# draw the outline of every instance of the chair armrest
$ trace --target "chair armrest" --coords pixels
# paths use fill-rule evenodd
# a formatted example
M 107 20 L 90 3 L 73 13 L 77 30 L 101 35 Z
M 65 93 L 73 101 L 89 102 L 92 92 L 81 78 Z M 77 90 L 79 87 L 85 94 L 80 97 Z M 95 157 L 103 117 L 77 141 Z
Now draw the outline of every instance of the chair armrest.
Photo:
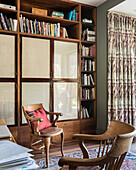
M 57 120 L 58 122 L 59 116 L 63 116 L 63 114 L 62 113 L 54 112 L 47 112 L 46 110 L 46 113 L 52 115 L 56 115 L 56 117 L 54 121 L 52 122 L 52 126 L 55 127 L 56 125 Z
M 63 114 L 62 113 L 54 112 L 48 112 L 46 111 L 47 114 L 54 115 L 63 116 Z
M 73 167 L 82 166 L 98 166 L 103 167 L 104 164 L 107 163 L 108 160 L 109 162 L 112 161 L 113 158 L 109 157 L 109 159 L 106 154 L 105 156 L 104 156 L 97 158 L 90 159 L 84 158 L 85 159 L 81 158 L 77 158 L 67 157 L 63 157 L 59 160 L 58 164 L 60 164 L 58 165 L 62 167 L 64 165 L 70 165 L 72 169 L 72 165 Z
M 99 135 L 95 135 L 81 134 L 74 134 L 73 137 L 73 139 L 77 139 L 82 141 L 87 140 L 93 140 L 97 141 L 109 139 L 109 136 L 104 135 L 106 134 Z

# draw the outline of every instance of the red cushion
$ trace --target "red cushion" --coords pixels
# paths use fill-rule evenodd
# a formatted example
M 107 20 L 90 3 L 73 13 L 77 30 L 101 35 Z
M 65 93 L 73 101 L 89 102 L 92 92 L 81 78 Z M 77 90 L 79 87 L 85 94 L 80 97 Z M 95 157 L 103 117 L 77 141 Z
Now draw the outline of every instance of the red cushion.
M 40 122 L 39 123 L 38 129 L 39 131 L 43 129 L 51 126 L 51 124 L 48 118 L 47 117 L 46 112 L 41 108 L 38 109 L 31 112 L 34 114 L 34 117 L 44 119 L 42 120 L 44 121 Z M 33 122 L 31 122 L 32 126 L 33 130 L 36 123 L 34 120 Z M 26 112 L 30 114 L 29 110 L 28 112 L 27 110 Z

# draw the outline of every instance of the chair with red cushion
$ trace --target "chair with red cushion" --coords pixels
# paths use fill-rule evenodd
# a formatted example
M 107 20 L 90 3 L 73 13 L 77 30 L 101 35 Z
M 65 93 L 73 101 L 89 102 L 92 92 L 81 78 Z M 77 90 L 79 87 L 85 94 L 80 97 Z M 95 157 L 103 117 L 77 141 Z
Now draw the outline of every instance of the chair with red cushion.
M 28 105 L 22 106 L 23 111 L 29 127 L 30 131 L 30 146 L 32 149 L 44 152 L 44 148 L 45 148 L 46 158 L 46 166 L 48 167 L 49 160 L 49 156 L 50 138 L 52 137 L 60 134 L 61 136 L 61 152 L 63 157 L 63 145 L 64 141 L 63 136 L 63 129 L 59 128 L 55 125 L 60 115 L 61 116 L 63 115 L 60 113 L 49 112 L 44 109 L 42 104 L 31 104 L 33 105 Z M 51 123 L 48 118 L 47 115 L 53 116 L 53 118 L 55 114 L 56 116 L 55 120 Z M 38 137 L 42 139 L 33 143 L 34 137 Z M 36 147 L 36 145 L 40 145 L 38 144 L 42 142 L 43 147 Z

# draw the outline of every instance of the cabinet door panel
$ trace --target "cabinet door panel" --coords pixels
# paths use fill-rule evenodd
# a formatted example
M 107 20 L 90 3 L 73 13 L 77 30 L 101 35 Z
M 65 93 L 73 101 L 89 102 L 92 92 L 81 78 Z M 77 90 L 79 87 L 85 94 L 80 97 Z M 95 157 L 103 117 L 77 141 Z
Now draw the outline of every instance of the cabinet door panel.
M 8 83 L 4 82 L 2 83 L 1 81 L 0 86 L 0 118 L 4 119 L 7 124 L 10 125 L 14 125 L 15 123 L 15 101 L 14 103 L 15 99 L 15 83 Z
M 23 37 L 22 40 L 22 77 L 25 78 L 49 78 L 50 76 L 50 42 L 49 40 L 33 38 L 29 38 Z
M 42 103 L 45 109 L 48 110 L 49 110 L 49 83 L 23 83 L 22 86 L 22 105 L 36 104 L 41 103 Z M 25 123 L 26 121 L 24 116 L 22 113 L 22 123 Z
M 78 96 L 77 94 L 78 84 L 76 83 L 68 83 L 64 82 L 66 83 L 55 83 L 54 86 L 54 111 L 63 113 L 63 116 L 60 116 L 59 120 L 76 119 L 77 119 L 78 115 L 78 111 L 77 100 Z
M 54 44 L 54 78 L 60 78 L 73 79 L 71 78 L 77 79 L 77 50 L 78 52 L 77 47 L 78 49 L 77 43 L 65 42 L 55 41 Z
M 8 35 L 4 35 L 0 34 L 0 77 L 3 78 L 14 78 L 15 76 L 15 37 L 13 36 Z

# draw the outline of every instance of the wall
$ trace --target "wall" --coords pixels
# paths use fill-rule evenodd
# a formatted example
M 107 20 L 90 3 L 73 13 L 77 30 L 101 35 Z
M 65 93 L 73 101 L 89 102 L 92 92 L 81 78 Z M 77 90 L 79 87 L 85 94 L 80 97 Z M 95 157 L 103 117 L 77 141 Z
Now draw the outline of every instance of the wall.
M 109 10 L 111 8 L 124 1 L 125 0 L 108 0 L 97 8 L 97 134 L 102 133 L 106 130 L 107 124 L 107 10 Z

